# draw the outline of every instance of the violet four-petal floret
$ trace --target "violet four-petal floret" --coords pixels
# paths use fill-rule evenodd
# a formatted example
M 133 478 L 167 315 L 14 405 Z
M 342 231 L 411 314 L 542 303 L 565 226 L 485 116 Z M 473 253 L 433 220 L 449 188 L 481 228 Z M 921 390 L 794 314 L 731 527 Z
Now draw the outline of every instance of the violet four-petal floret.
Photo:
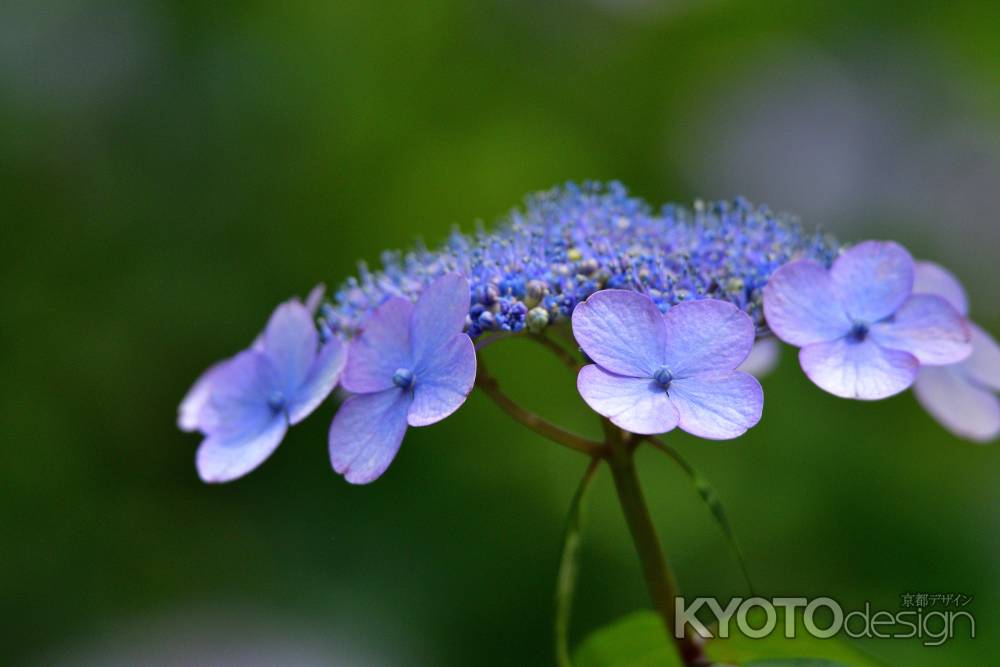
M 463 332 L 470 305 L 470 289 L 466 277 L 453 273 L 445 275 L 426 287 L 415 303 L 401 297 L 392 297 L 376 309 L 364 322 L 360 334 L 351 344 L 341 386 L 354 394 L 345 401 L 332 422 L 329 434 L 329 453 L 334 469 L 352 483 L 367 484 L 381 476 L 396 456 L 408 426 L 425 426 L 438 422 L 451 414 L 463 404 L 474 385 L 476 370 L 475 350 L 470 337 Z
M 978 442 L 988 442 L 1000 435 L 1000 367 L 1000 346 L 990 334 L 973 322 L 966 320 L 971 333 L 972 352 L 966 359 L 954 364 L 943 366 L 925 366 L 921 368 L 913 387 L 916 396 L 921 405 L 942 425 L 956 435 Z M 936 263 L 922 261 L 916 263 L 915 271 L 914 294 L 933 294 L 945 299 L 964 317 L 968 318 L 969 304 L 965 289 L 954 275 Z
M 202 410 L 210 398 L 212 385 L 227 362 L 231 361 L 232 357 L 215 363 L 207 369 L 200 375 L 184 397 L 178 408 L 178 426 L 182 431 L 190 432 L 199 431 L 199 418 Z M 315 315 L 326 293 L 326 289 L 324 283 L 318 283 L 308 294 L 304 304 L 311 316 Z M 262 331 L 251 344 L 252 349 L 263 350 L 264 333 Z M 293 298 L 298 301 L 298 296 Z
M 921 365 L 944 365 L 958 362 L 970 354 L 970 332 L 963 318 L 943 297 L 926 294 L 913 294 L 914 261 L 906 250 L 894 242 L 866 241 L 846 251 L 834 261 L 829 270 L 812 260 L 795 260 L 777 270 L 764 288 L 764 313 L 768 326 L 782 340 L 800 348 L 800 363 L 807 376 L 822 389 L 841 397 L 868 400 L 882 399 L 903 391 L 913 384 Z
M 345 346 L 334 336 L 321 336 L 313 319 L 313 298 L 308 306 L 294 298 L 278 306 L 271 316 L 264 331 L 249 348 L 226 360 L 215 364 L 201 376 L 181 403 L 178 421 L 182 430 L 197 430 L 206 435 L 196 454 L 196 464 L 200 477 L 207 482 L 227 482 L 247 474 L 268 458 L 281 442 L 289 427 L 303 420 L 317 408 L 336 386 L 346 362 Z
M 572 315 L 573 334 L 583 350 L 595 363 L 582 368 L 577 380 L 578 391 L 589 406 L 621 428 L 637 434 L 661 434 L 679 426 L 684 431 L 709 440 L 735 438 L 759 422 L 763 405 L 763 393 L 759 382 L 749 374 L 735 370 L 749 356 L 756 332 L 750 317 L 731 303 L 710 299 L 685 302 L 670 307 L 664 315 L 647 295 L 627 290 L 606 290 L 595 293 L 577 306 Z

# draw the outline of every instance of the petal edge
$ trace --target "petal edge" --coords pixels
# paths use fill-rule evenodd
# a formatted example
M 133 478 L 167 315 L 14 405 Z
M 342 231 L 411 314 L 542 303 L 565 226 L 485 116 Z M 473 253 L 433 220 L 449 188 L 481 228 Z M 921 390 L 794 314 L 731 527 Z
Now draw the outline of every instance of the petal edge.
M 871 340 L 855 343 L 842 338 L 835 341 L 814 344 L 801 349 L 799 353 L 800 364 L 809 379 L 822 389 L 836 396 L 844 398 L 866 400 L 879 400 L 900 393 L 912 385 L 919 369 L 919 362 L 914 356 L 907 352 L 882 348 Z
M 407 392 L 394 388 L 385 391 L 351 396 L 343 403 L 332 421 L 328 437 L 329 454 L 334 470 L 352 484 L 367 484 L 381 476 L 396 457 L 407 428 L 406 415 L 411 399 Z

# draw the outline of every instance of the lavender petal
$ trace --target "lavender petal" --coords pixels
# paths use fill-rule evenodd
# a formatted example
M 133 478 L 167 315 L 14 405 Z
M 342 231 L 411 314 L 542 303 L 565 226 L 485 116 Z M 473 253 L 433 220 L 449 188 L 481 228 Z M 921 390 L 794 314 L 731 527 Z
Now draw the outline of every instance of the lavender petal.
M 438 422 L 455 412 L 466 400 L 474 385 L 476 374 L 476 364 L 475 349 L 471 339 L 463 332 L 451 337 L 443 346 L 439 346 L 433 357 L 423 359 L 416 367 L 412 403 L 409 407 L 407 421 L 410 426 L 425 426 Z
M 576 307 L 572 316 L 573 333 L 578 343 L 587 355 L 605 369 L 617 374 L 635 377 L 650 377 L 664 363 L 664 351 L 667 344 L 667 331 L 661 313 L 649 297 L 632 291 L 612 289 L 597 292 Z
M 584 401 L 596 412 L 608 418 L 616 425 L 633 433 L 646 434 L 660 434 L 671 430 L 678 424 L 678 415 L 665 390 L 649 378 L 637 378 L 613 374 L 596 365 L 587 365 L 579 371 L 576 387 Z
M 410 393 L 396 387 L 385 391 L 351 396 L 341 406 L 332 422 L 329 434 L 329 453 L 333 469 L 352 484 L 368 484 L 383 474 L 397 454 L 407 427 L 407 411 L 412 400 Z
M 799 355 L 800 363 L 807 376 L 819 387 L 832 394 L 845 398 L 868 400 L 882 399 L 904 391 L 914 382 L 919 368 L 919 361 L 911 354 L 907 352 L 882 348 L 870 339 L 858 342 L 845 338 L 834 341 L 814 344 L 801 349 Z

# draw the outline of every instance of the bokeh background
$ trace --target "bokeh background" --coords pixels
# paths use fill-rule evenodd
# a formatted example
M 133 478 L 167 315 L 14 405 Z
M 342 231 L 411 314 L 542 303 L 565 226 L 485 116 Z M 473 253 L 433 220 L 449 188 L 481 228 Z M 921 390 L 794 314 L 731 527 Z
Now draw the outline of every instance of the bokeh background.
M 746 195 L 849 238 L 893 238 L 954 268 L 971 290 L 975 319 L 1000 333 L 996 262 L 1000 245 L 1000 4 L 989 2 L 912 3 L 593 0 L 586 2 L 471 2 L 467 0 L 206 3 L 162 0 L 13 0 L 0 6 L 0 169 L 2 276 L 0 418 L 0 662 L 15 665 L 551 665 L 551 607 L 563 518 L 584 461 L 507 421 L 479 394 L 446 423 L 412 431 L 390 472 L 372 486 L 352 489 L 328 468 L 325 439 L 331 404 L 292 432 L 268 464 L 241 481 L 217 488 L 199 484 L 192 463 L 198 439 L 175 430 L 175 406 L 204 366 L 242 347 L 261 327 L 274 304 L 323 280 L 334 286 L 385 249 L 441 240 L 452 226 L 494 221 L 529 192 L 572 179 L 619 179 L 653 203 Z M 867 642 L 866 648 L 897 666 L 996 665 L 1000 622 L 1000 448 L 962 443 L 938 427 L 907 394 L 875 405 L 837 400 L 810 386 L 787 349 L 780 370 L 764 380 L 767 402 L 763 424 L 736 442 L 670 438 L 714 482 L 728 508 L 761 593 L 834 596 L 845 604 L 897 609 L 903 592 L 971 594 L 980 636 L 929 650 L 914 640 Z M 646 452 L 641 471 L 665 545 L 688 594 L 745 594 L 739 572 L 717 528 L 685 479 L 668 460 Z M 574 638 L 648 602 L 607 474 L 591 497 Z M 524 342 L 490 349 L 490 363 L 516 396 L 575 429 L 593 428 L 564 370 Z

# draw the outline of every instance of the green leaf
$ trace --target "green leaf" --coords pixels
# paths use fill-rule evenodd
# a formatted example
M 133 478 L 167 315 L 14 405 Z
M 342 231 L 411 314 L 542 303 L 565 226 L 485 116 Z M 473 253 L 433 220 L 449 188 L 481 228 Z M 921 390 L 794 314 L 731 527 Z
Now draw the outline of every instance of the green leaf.
M 847 640 L 838 638 L 821 639 L 811 636 L 805 629 L 800 616 L 796 615 L 796 628 L 795 637 L 790 639 L 784 636 L 785 616 L 779 609 L 775 632 L 766 637 L 758 639 L 746 637 L 734 628 L 730 637 L 710 640 L 707 645 L 707 652 L 712 659 L 720 662 L 757 667 L 761 667 L 760 663 L 775 665 L 788 664 L 788 660 L 794 660 L 790 664 L 805 667 L 885 667 L 882 663 L 862 652 Z M 761 627 L 764 621 L 760 614 L 751 612 L 749 621 L 752 627 Z M 784 659 L 783 663 L 775 659 Z
M 719 663 L 744 667 L 885 667 L 882 663 L 865 654 L 848 642 L 838 639 L 816 639 L 799 630 L 794 639 L 786 639 L 781 631 L 784 622 L 779 619 L 778 628 L 773 635 L 760 639 L 752 639 L 736 633 L 728 638 L 715 638 L 706 643 L 706 653 L 711 660 Z M 667 635 L 660 617 L 650 610 L 631 614 L 591 634 L 580 646 L 575 654 L 574 667 L 682 667 Z
M 574 667 L 683 667 L 676 654 L 669 645 L 662 619 L 652 611 L 642 611 L 628 615 L 609 625 L 599 629 L 587 637 L 577 650 L 574 657 Z

